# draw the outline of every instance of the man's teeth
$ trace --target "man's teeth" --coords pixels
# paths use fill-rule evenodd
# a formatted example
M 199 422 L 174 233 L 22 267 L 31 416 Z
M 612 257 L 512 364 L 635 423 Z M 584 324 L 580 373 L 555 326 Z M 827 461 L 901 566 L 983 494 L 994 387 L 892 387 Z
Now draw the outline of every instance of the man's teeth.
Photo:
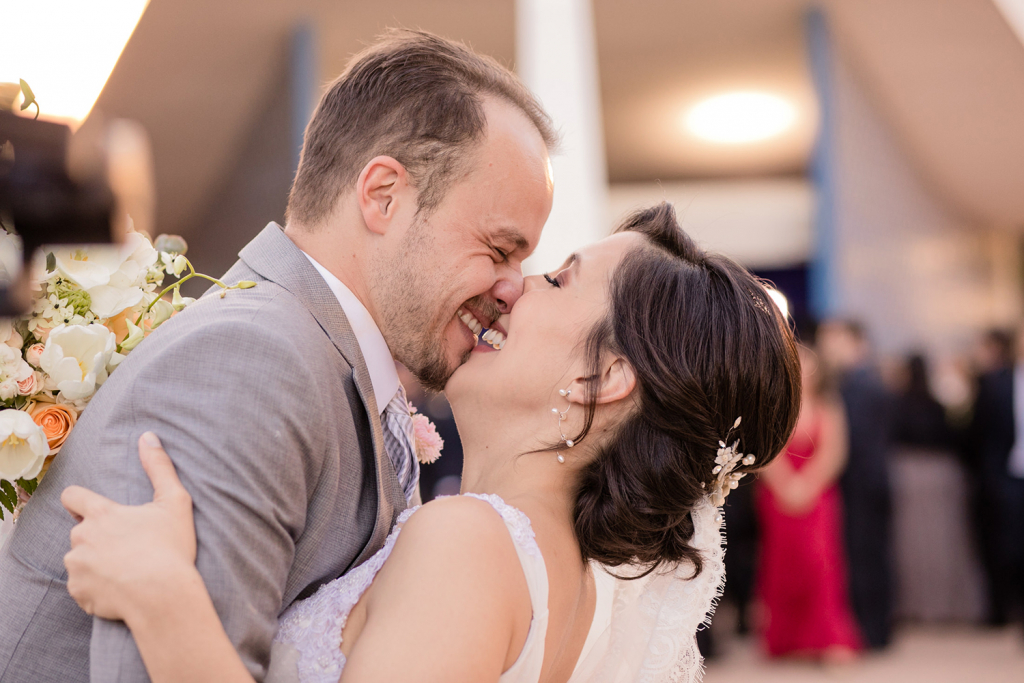
M 493 328 L 488 330 L 481 336 L 482 340 L 490 344 L 495 348 L 499 350 L 502 348 L 505 342 L 505 336 L 499 331 Z
M 483 328 L 482 324 L 470 313 L 460 309 L 458 312 L 458 316 L 463 323 L 467 325 L 473 333 L 479 335 Z
M 504 334 L 495 329 L 487 329 L 480 338 L 498 350 L 503 347 L 506 339 Z M 483 325 L 470 313 L 463 309 L 459 309 L 458 314 L 459 319 L 475 334 L 479 335 L 484 329 Z

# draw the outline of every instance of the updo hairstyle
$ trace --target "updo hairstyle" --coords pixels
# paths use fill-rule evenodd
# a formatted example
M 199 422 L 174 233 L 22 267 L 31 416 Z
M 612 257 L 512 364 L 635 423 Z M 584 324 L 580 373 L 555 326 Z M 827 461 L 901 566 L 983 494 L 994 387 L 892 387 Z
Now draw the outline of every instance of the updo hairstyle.
M 641 232 L 648 243 L 626 255 L 611 278 L 609 314 L 590 331 L 584 342 L 590 377 L 597 378 L 603 355 L 613 352 L 629 362 L 636 374 L 635 408 L 581 472 L 575 493 L 574 526 L 583 557 L 614 568 L 633 563 L 650 572 L 665 564 L 692 561 L 697 576 L 703 567 L 700 553 L 690 545 L 695 530 L 690 512 L 713 487 L 716 451 L 738 416 L 743 422 L 730 436 L 730 442 L 739 438 L 739 451 L 757 456 L 754 465 L 736 467 L 735 472 L 751 471 L 764 467 L 782 450 L 794 428 L 799 411 L 801 384 L 799 357 L 791 329 L 762 282 L 729 258 L 703 251 L 678 225 L 672 205 L 664 203 L 631 215 L 617 231 Z M 576 443 L 590 431 L 596 406 L 594 392 L 587 390 L 585 423 Z

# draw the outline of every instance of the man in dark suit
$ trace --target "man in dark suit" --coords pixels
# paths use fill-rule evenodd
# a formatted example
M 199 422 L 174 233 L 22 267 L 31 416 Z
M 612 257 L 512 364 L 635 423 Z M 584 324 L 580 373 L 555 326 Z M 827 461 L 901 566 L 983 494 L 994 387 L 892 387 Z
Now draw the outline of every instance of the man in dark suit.
M 891 497 L 889 467 L 889 451 L 891 435 L 891 398 L 869 360 L 869 347 L 864 328 L 854 320 L 834 320 L 822 324 L 818 331 L 817 341 L 823 360 L 836 378 L 845 409 L 849 436 L 848 462 L 840 483 L 845 509 L 845 532 L 849 571 L 851 602 L 866 643 L 871 648 L 882 648 L 890 643 L 893 596 L 893 583 L 891 567 Z
M 1024 544 L 1019 528 L 1023 522 L 1024 479 L 1012 476 L 1010 467 L 1018 432 L 1016 415 L 1020 410 L 1015 399 L 1024 388 L 1020 370 L 1014 370 L 1014 341 L 1012 333 L 1002 330 L 989 330 L 981 341 L 982 354 L 972 419 L 965 444 L 965 459 L 972 482 L 975 532 L 986 577 L 988 606 L 988 623 L 997 626 L 1007 624 L 1012 604 L 1020 597 L 1020 545 Z

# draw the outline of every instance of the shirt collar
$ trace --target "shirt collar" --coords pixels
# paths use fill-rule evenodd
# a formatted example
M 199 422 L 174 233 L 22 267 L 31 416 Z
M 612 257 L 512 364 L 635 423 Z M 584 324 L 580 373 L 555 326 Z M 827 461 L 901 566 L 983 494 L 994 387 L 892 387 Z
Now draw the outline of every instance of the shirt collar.
M 390 350 L 381 332 L 366 308 L 348 287 L 329 271 L 307 254 L 302 252 L 324 279 L 336 297 L 352 329 L 367 367 L 379 413 L 382 414 L 399 389 L 400 382 Z

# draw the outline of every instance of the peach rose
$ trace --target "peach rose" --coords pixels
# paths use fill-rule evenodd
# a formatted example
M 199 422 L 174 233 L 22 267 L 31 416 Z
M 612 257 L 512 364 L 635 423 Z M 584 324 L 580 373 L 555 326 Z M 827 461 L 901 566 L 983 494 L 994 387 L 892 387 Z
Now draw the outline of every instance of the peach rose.
M 117 343 L 120 344 L 128 335 L 127 320 L 127 316 L 131 309 L 126 309 L 107 319 L 104 324 L 110 331 L 114 333 Z
M 63 404 L 37 403 L 28 411 L 34 422 L 42 427 L 45 433 L 51 449 L 57 449 L 63 444 L 77 420 L 77 413 L 73 407 Z
M 34 372 L 24 379 L 17 382 L 19 394 L 23 396 L 29 396 L 37 392 L 41 387 L 40 377 L 38 372 Z
M 31 365 L 35 367 L 40 367 L 40 359 L 42 354 L 45 349 L 45 344 L 37 343 L 30 346 L 25 352 L 25 360 Z

